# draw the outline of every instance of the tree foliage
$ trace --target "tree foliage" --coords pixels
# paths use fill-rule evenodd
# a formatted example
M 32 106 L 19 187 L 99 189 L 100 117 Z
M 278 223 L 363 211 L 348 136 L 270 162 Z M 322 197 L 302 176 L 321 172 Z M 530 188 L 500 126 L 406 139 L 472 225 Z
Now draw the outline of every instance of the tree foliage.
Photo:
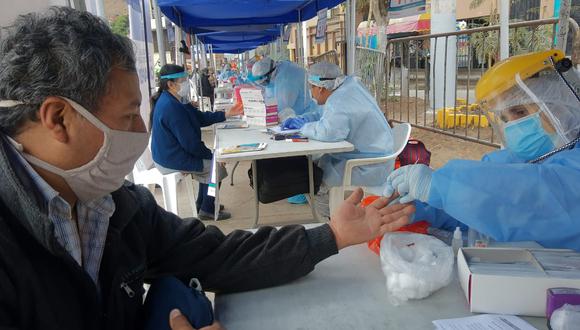
M 115 33 L 120 35 L 127 36 L 129 33 L 129 22 L 128 15 L 119 15 L 114 18 L 111 22 L 111 30 Z

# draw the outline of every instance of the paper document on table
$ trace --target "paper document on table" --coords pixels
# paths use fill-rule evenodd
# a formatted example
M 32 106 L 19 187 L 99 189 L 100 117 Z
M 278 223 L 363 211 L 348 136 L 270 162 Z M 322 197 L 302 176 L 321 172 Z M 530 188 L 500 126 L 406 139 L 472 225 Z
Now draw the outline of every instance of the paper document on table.
M 276 126 L 268 128 L 268 132 L 274 134 L 290 134 L 299 133 L 300 131 L 300 129 L 283 129 L 279 126 Z
M 432 322 L 435 326 L 437 330 L 538 330 L 519 317 L 511 315 L 484 314 L 480 315 L 462 318 L 436 320 Z
M 221 154 L 229 154 L 245 152 L 260 151 L 266 148 L 267 144 L 268 143 L 252 143 L 248 144 L 244 144 L 233 146 L 221 148 L 219 150 Z

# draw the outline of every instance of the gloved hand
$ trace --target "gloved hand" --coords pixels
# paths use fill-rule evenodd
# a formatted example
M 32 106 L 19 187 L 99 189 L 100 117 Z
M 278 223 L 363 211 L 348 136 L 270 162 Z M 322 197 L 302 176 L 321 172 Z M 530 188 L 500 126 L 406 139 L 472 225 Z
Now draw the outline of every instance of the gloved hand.
M 418 200 L 426 203 L 428 201 L 431 185 L 433 170 L 428 166 L 421 164 L 404 166 L 391 173 L 388 178 L 386 187 L 383 193 L 383 195 L 387 197 L 391 196 L 394 192 L 398 192 L 402 196 L 399 203 L 407 203 L 414 200 Z
M 289 118 L 285 121 L 284 122 L 282 126 L 283 129 L 300 129 L 306 123 L 307 123 L 306 119 L 298 117 L 294 118 Z

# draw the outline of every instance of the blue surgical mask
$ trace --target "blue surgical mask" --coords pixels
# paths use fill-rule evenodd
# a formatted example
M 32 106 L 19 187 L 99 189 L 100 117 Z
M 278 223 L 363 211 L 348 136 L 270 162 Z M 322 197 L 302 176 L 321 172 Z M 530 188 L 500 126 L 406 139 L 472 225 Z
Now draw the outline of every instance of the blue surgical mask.
M 504 128 L 504 134 L 507 149 L 520 158 L 527 161 L 537 158 L 545 154 L 554 149 L 554 144 L 550 136 L 545 131 L 542 125 L 539 113 L 538 113 L 507 123 Z

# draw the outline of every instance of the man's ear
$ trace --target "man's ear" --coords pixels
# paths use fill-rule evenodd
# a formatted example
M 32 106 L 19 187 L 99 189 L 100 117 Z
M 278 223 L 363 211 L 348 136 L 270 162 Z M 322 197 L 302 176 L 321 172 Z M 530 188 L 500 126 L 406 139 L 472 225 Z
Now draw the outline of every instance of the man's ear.
M 69 127 L 71 115 L 74 110 L 70 104 L 63 99 L 58 97 L 48 96 L 41 105 L 38 112 L 38 118 L 41 125 L 49 131 L 51 136 L 62 143 L 67 143 L 69 139 L 69 133 L 67 130 L 71 128 Z

